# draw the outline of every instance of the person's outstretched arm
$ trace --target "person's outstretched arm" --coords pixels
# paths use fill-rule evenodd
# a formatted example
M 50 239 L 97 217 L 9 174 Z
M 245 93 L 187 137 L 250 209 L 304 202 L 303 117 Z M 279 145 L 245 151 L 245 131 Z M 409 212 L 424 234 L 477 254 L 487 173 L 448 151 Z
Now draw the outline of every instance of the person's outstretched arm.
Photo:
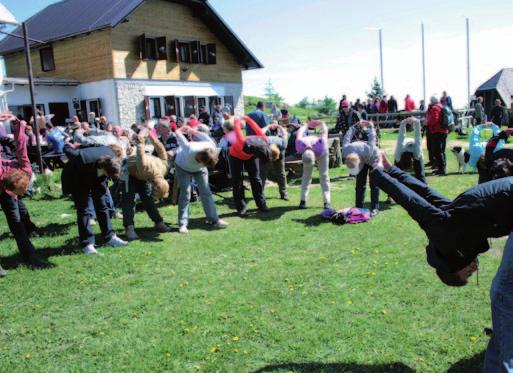
M 267 137 L 260 127 L 249 117 L 248 116 L 244 116 L 244 118 L 247 124 L 252 128 L 256 135 L 257 136 L 267 139 Z
M 325 122 L 321 122 L 320 126 L 321 128 L 321 135 L 325 140 L 327 142 L 329 135 L 329 130 Z
M 148 137 L 153 145 L 158 158 L 164 161 L 168 161 L 168 155 L 163 144 L 152 134 L 150 133 Z
M 401 121 L 399 130 L 398 135 L 396 148 L 394 158 L 395 162 L 399 162 L 401 158 L 403 152 L 403 148 L 406 129 L 406 127 L 408 120 L 406 119 L 402 121 Z
M 352 126 L 350 126 L 343 138 L 342 148 L 343 148 L 350 144 L 354 134 L 354 125 Z
M 423 159 L 422 146 L 422 134 L 421 123 L 419 119 L 415 118 L 413 118 L 414 124 L 414 149 L 415 153 L 414 155 L 416 160 L 421 160 Z
M 296 139 L 300 139 L 303 138 L 306 131 L 308 127 L 308 123 L 304 123 L 299 129 L 297 132 L 296 137 Z

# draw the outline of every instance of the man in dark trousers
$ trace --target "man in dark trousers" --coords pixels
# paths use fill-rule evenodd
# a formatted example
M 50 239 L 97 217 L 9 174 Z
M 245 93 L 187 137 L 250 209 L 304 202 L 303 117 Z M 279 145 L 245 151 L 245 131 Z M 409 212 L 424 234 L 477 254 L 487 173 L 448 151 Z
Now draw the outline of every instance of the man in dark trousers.
M 490 113 L 491 121 L 495 124 L 500 127 L 503 123 L 504 109 L 502 105 L 502 103 L 500 99 L 496 99 L 495 101 L 495 105 L 492 109 Z
M 437 98 L 433 96 L 431 99 L 431 103 L 427 112 L 427 123 L 430 136 L 430 144 L 432 155 L 437 167 L 436 174 L 442 176 L 446 176 L 446 156 L 445 152 L 446 148 L 446 142 L 448 133 L 448 129 L 442 127 L 443 118 L 443 110 L 442 106 Z
M 267 116 L 265 115 L 264 110 L 264 104 L 263 102 L 259 102 L 258 101 L 256 110 L 252 111 L 248 115 L 260 128 L 264 128 L 269 125 L 269 120 Z M 254 130 L 249 126 L 247 126 L 246 129 L 246 135 L 249 136 L 254 136 L 255 134 Z
M 371 176 L 376 184 L 408 212 L 425 232 L 429 240 L 426 250 L 428 263 L 433 267 L 442 282 L 450 286 L 462 286 L 467 284 L 470 277 L 478 268 L 478 255 L 490 249 L 487 238 L 504 236 L 513 231 L 513 176 L 478 185 L 461 194 L 453 202 L 414 177 L 391 165 L 383 155 L 380 162 L 376 161 Z
M 77 211 L 77 223 L 81 244 L 86 254 L 96 254 L 94 233 L 89 225 L 90 213 L 88 209 L 88 200 L 91 196 L 101 231 L 106 243 L 113 247 L 127 246 L 126 242 L 117 237 L 112 227 L 109 212 L 109 196 L 107 182 L 108 178 L 118 178 L 120 173 L 120 161 L 115 152 L 110 147 L 100 146 L 95 146 L 84 148 L 75 148 L 67 142 L 64 151 L 69 160 L 61 174 L 63 194 L 71 194 Z
M 398 105 L 397 101 L 394 97 L 392 94 L 388 102 L 388 109 L 389 113 L 396 113 L 398 110 Z

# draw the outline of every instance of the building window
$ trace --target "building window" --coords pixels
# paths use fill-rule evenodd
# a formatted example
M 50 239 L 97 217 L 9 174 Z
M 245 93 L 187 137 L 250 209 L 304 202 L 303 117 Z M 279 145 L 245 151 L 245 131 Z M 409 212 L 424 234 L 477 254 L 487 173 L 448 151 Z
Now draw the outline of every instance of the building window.
M 151 117 L 155 119 L 158 119 L 162 118 L 161 101 L 160 97 L 152 97 L 154 98 L 150 98 L 150 107 Z
M 51 46 L 40 49 L 40 51 L 41 67 L 43 72 L 47 72 L 56 70 L 55 69 L 55 65 L 53 51 L 52 45 Z
M 179 42 L 178 45 L 179 57 L 179 61 L 185 63 L 190 63 L 191 61 L 190 47 L 189 43 L 181 42 Z

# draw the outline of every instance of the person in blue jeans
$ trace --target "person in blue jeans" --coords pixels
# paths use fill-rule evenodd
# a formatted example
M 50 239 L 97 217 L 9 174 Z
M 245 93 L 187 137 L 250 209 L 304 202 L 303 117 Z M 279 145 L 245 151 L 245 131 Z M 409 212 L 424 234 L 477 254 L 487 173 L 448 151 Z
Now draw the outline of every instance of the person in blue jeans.
M 484 373 L 513 372 L 513 234 L 511 234 L 505 246 L 501 264 L 493 281 L 490 293 L 492 315 L 493 333 L 485 355 Z
M 178 219 L 180 233 L 188 233 L 190 193 L 191 185 L 191 179 L 195 179 L 199 192 L 199 194 L 208 223 L 217 228 L 226 228 L 228 224 L 219 218 L 209 185 L 209 176 L 208 167 L 213 167 L 217 164 L 219 152 L 214 141 L 206 134 L 185 126 L 177 130 L 176 134 L 179 145 L 175 161 L 176 169 L 176 174 L 178 179 L 180 192 L 179 194 Z M 185 135 L 187 135 L 196 141 L 189 141 Z

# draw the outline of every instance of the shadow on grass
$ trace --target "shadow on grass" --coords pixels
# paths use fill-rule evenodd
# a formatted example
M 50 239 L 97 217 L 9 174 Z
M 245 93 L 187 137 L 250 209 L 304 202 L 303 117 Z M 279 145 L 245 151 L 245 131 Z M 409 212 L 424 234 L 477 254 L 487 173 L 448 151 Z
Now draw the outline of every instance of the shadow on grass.
M 322 363 L 283 363 L 285 364 L 270 365 L 252 372 L 255 373 L 273 372 L 286 370 L 301 373 L 339 373 L 343 372 L 360 373 L 414 373 L 415 370 L 402 363 L 394 363 L 375 365 L 369 365 L 353 363 L 330 363 L 326 364 Z
M 482 372 L 483 365 L 485 353 L 483 350 L 482 352 L 474 355 L 474 356 L 462 359 L 450 367 L 447 372 L 450 373 L 478 373 Z
M 296 206 L 283 206 L 279 207 L 274 207 L 270 208 L 270 211 L 266 212 L 261 212 L 257 210 L 248 210 L 248 216 L 243 219 L 254 219 L 264 221 L 271 221 L 279 219 L 286 213 L 290 211 L 294 211 L 298 210 Z
M 319 214 L 316 214 L 304 219 L 292 219 L 292 221 L 298 223 L 303 224 L 307 227 L 314 227 L 319 226 L 322 224 L 329 224 L 330 222 L 323 219 L 322 218 Z
M 153 228 L 138 228 L 137 227 L 136 232 L 139 237 L 140 238 L 136 241 L 145 242 L 161 242 L 164 240 L 160 238 L 161 235 L 165 235 L 170 233 L 162 233 L 158 232 Z
M 47 237 L 58 236 L 66 234 L 70 227 L 74 226 L 76 223 L 66 223 L 64 224 L 52 223 L 40 228 L 37 228 L 37 232 L 40 237 Z M 0 235 L 0 240 L 13 238 L 12 234 L 8 231 Z

